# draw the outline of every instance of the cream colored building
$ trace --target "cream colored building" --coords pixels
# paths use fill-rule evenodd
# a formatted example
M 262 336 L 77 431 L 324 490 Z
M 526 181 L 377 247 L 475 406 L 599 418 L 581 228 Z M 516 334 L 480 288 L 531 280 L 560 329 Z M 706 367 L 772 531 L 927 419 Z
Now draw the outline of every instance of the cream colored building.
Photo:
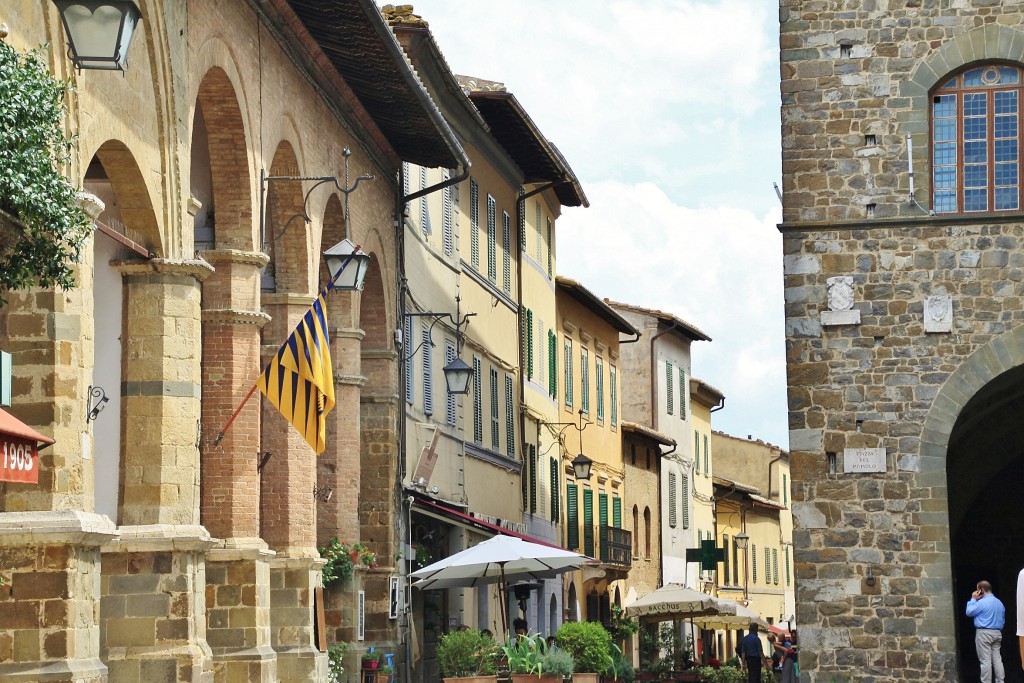
M 704 540 L 717 540 L 715 530 L 713 477 L 714 465 L 712 437 L 712 413 L 724 407 L 725 397 L 719 390 L 701 380 L 690 377 L 690 418 L 693 429 L 693 464 L 690 472 L 689 489 L 685 495 L 689 498 L 685 503 L 691 511 L 690 523 L 695 529 L 697 545 Z M 703 590 L 714 584 L 716 572 L 701 569 L 696 563 L 688 566 L 688 571 L 693 572 L 699 581 L 698 586 Z

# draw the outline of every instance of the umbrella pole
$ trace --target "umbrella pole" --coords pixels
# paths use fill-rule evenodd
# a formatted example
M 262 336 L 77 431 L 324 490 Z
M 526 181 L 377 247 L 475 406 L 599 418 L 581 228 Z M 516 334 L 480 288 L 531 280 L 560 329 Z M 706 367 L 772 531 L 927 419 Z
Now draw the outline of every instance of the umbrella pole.
M 508 604 L 506 592 L 506 583 L 504 571 L 504 563 L 499 564 L 500 576 L 498 587 L 500 610 L 502 616 L 503 636 L 506 642 L 508 639 Z

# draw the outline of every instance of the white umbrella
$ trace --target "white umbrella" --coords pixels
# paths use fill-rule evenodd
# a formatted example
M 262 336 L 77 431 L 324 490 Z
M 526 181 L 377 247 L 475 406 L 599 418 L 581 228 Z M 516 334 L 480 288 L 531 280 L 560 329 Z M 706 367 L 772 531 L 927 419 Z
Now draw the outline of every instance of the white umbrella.
M 720 613 L 721 609 L 719 602 L 715 597 L 678 584 L 667 584 L 662 587 L 645 595 L 625 608 L 626 615 L 633 617 L 656 617 L 662 620 L 680 619 Z
M 760 617 L 757 613 L 733 600 L 721 597 L 719 604 L 724 611 L 716 615 L 711 615 L 696 617 L 692 620 L 694 624 L 706 630 L 718 630 L 747 629 L 751 623 L 756 623 L 762 630 L 767 630 L 769 626 L 768 622 Z
M 412 573 L 411 577 L 418 580 L 412 585 L 423 590 L 462 587 L 471 587 L 494 582 L 499 582 L 499 594 L 503 595 L 507 579 L 521 580 L 550 578 L 560 573 L 578 568 L 583 564 L 589 562 L 589 558 L 574 552 L 551 546 L 528 542 L 514 536 L 498 535 Z M 506 600 L 502 600 L 502 614 L 503 626 L 507 632 Z

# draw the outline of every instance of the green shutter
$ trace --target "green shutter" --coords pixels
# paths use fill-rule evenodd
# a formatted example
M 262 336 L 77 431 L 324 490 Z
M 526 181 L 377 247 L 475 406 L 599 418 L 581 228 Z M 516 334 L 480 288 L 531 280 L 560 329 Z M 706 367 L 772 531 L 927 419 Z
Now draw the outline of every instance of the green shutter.
M 532 379 L 534 375 L 534 371 L 533 326 L 533 314 L 531 309 L 527 309 L 526 323 L 527 333 L 526 353 L 527 367 L 527 377 Z
M 677 524 L 677 486 L 676 475 L 673 471 L 668 474 L 668 502 L 669 508 L 668 521 L 670 528 L 675 528 Z
M 549 394 L 553 399 L 557 399 L 557 339 L 553 330 L 548 330 L 548 374 Z
M 686 418 L 686 400 L 687 390 L 685 378 L 685 371 L 681 366 L 678 371 L 679 375 L 679 383 L 680 387 L 679 392 L 679 400 L 680 408 L 679 413 L 680 419 L 685 420 Z
M 615 366 L 610 366 L 610 373 L 609 377 L 610 383 L 610 396 L 611 426 L 614 427 L 617 425 L 618 413 L 617 388 L 617 372 Z
M 709 456 L 709 442 L 708 435 L 705 434 L 703 438 L 704 448 L 704 470 L 705 474 L 710 475 Z
M 786 474 L 782 474 L 782 485 L 783 503 L 788 507 L 789 488 L 788 485 L 788 477 Z
M 550 466 L 551 520 L 556 523 L 560 520 L 560 511 L 559 507 L 560 499 L 560 483 L 558 473 L 558 459 L 555 457 L 550 457 Z
M 524 460 L 521 473 L 522 504 L 522 508 L 524 512 L 528 510 L 529 498 L 529 464 L 527 455 L 524 451 Z
M 531 514 L 535 514 L 537 510 L 537 468 L 536 447 L 532 443 L 529 447 L 530 451 L 529 458 L 530 496 L 530 510 Z
M 789 546 L 786 546 L 785 551 L 785 557 L 786 579 L 786 585 L 789 586 L 791 581 L 790 566 L 790 550 Z
M 597 406 L 596 404 L 597 417 L 599 421 L 604 421 L 604 364 L 601 357 L 596 357 L 595 362 L 596 396 Z
M 474 385 L 473 390 L 473 426 L 474 442 L 478 444 L 482 444 L 483 438 L 482 405 L 482 365 L 480 357 L 473 355 L 473 381 Z
M 665 369 L 666 373 L 666 396 L 667 414 L 672 416 L 673 412 L 674 397 L 673 384 L 674 379 L 673 372 L 673 363 L 666 361 Z
M 608 494 L 601 492 L 598 498 L 599 520 L 599 525 L 603 527 L 608 526 L 608 520 L 609 522 Z
M 730 576 L 729 571 L 730 549 L 730 536 L 723 534 L 722 541 L 723 555 L 723 559 L 722 582 L 728 585 Z
M 583 491 L 583 512 L 584 554 L 590 557 L 595 557 L 594 545 L 593 506 L 593 489 L 585 488 Z
M 773 548 L 772 551 L 773 580 L 774 585 L 779 585 L 779 577 L 778 554 L 778 550 Z
M 689 515 L 689 479 L 688 475 L 684 473 L 681 478 L 682 500 L 682 524 L 684 529 L 688 529 L 690 520 Z
M 566 547 L 571 550 L 579 549 L 579 530 L 578 507 L 578 485 L 572 484 L 567 484 L 567 526 Z
M 752 582 L 756 583 L 757 579 L 757 554 L 756 545 L 752 544 L 751 547 L 751 560 Z
M 474 269 L 479 271 L 480 267 L 479 219 L 479 190 L 477 182 L 471 179 L 470 184 L 470 209 L 471 231 L 471 264 Z
M 572 341 L 568 337 L 564 339 L 565 387 L 564 391 L 565 397 L 565 404 L 568 408 L 573 406 L 573 387 L 572 360 Z
M 695 472 L 699 474 L 700 472 L 700 434 L 695 429 L 694 436 L 694 464 Z
M 612 496 L 612 525 L 616 528 L 622 528 L 622 499 L 618 496 Z

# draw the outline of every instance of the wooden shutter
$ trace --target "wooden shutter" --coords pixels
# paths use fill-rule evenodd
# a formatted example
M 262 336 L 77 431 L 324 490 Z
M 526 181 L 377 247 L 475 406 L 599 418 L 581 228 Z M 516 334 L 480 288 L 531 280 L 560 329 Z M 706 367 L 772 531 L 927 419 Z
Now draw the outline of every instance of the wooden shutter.
M 572 484 L 567 484 L 567 498 L 566 502 L 567 508 L 567 526 L 566 547 L 571 550 L 575 550 L 579 548 L 579 530 L 578 507 L 578 485 Z
M 482 413 L 482 366 L 480 358 L 474 354 L 473 359 L 473 369 L 474 373 L 473 378 L 474 385 L 473 394 L 473 416 L 474 422 L 473 426 L 474 442 L 478 444 L 482 444 L 483 438 Z
M 480 267 L 479 212 L 479 190 L 477 182 L 471 179 L 470 184 L 470 210 L 471 232 L 471 264 L 473 268 L 479 271 Z
M 786 580 L 786 585 L 789 586 L 791 582 L 790 565 L 790 551 L 789 546 L 785 546 L 785 558 Z
M 432 231 L 431 229 L 428 202 L 428 196 L 425 195 L 419 199 L 420 205 L 420 228 L 424 234 L 430 235 Z M 420 166 L 420 190 L 427 188 L 427 168 Z
M 773 548 L 772 551 L 773 580 L 774 585 L 779 585 L 779 577 L 778 554 L 778 549 Z
M 617 371 L 615 365 L 609 367 L 610 395 L 611 426 L 614 427 L 617 425 L 618 413 L 617 383 Z
M 756 583 L 757 579 L 757 552 L 756 545 L 752 544 L 751 547 L 751 560 L 752 582 Z
M 601 492 L 598 497 L 598 506 L 599 518 L 598 522 L 600 526 L 605 527 L 609 526 L 609 497 L 607 493 Z
M 502 238 L 503 278 L 503 289 L 506 294 L 511 294 L 511 220 L 509 214 L 503 211 Z
M 500 448 L 499 394 L 498 375 L 496 368 L 491 365 L 489 373 L 490 382 L 489 382 L 491 405 L 491 448 L 497 452 Z
M 514 411 L 515 407 L 514 400 L 513 380 L 511 375 L 505 374 L 505 381 L 506 422 L 506 450 L 507 454 L 510 458 L 515 456 L 515 428 Z
M 442 237 L 443 249 L 446 256 L 452 256 L 454 252 L 454 195 L 456 191 L 455 186 L 449 186 L 444 189 L 442 199 L 443 203 L 442 230 Z M 442 169 L 442 180 L 446 182 L 451 179 L 451 173 L 449 169 Z
M 549 394 L 552 398 L 557 400 L 557 339 L 554 330 L 548 330 L 548 372 Z
M 538 478 L 537 465 L 536 446 L 530 443 L 529 447 L 530 451 L 529 455 L 530 481 L 530 512 L 535 514 L 537 511 L 537 491 Z
M 618 496 L 612 496 L 612 525 L 616 528 L 622 528 L 622 499 Z
M 788 481 L 788 477 L 786 474 L 782 474 L 782 488 L 783 502 L 788 508 L 789 488 Z
M 703 450 L 704 462 L 704 471 L 706 475 L 710 475 L 709 454 L 709 438 L 707 434 L 703 435 L 704 452 Z
M 684 473 L 681 476 L 681 489 L 682 525 L 684 529 L 688 529 L 690 524 L 689 509 L 689 478 L 688 474 Z
M 536 262 L 540 265 L 542 261 L 542 249 L 543 243 L 541 206 L 539 201 L 535 201 L 535 227 L 536 233 L 535 256 Z
M 595 557 L 594 538 L 593 501 L 593 489 L 585 488 L 583 491 L 583 518 L 584 550 L 584 554 L 590 557 Z
M 694 468 L 696 473 L 699 474 L 700 472 L 700 436 L 699 432 L 695 430 L 694 433 Z
M 546 240 L 547 244 L 547 273 L 549 278 L 553 278 L 553 239 L 552 222 L 549 217 L 547 220 Z
M 581 394 L 580 407 L 586 413 L 590 412 L 590 390 L 589 353 L 588 349 L 581 345 Z
M 520 251 L 526 252 L 526 220 L 525 215 L 526 207 L 525 202 L 522 198 L 525 193 L 525 189 L 520 186 L 519 193 L 519 198 L 517 202 L 518 230 L 519 242 Z
M 455 395 L 446 391 L 446 423 L 453 427 L 456 423 L 456 399 Z M 453 339 L 445 339 L 445 358 L 446 365 L 456 359 L 456 345 Z
M 425 322 L 422 331 L 422 357 L 421 362 L 422 368 L 423 400 L 423 411 L 428 416 L 433 415 L 432 358 L 433 347 L 431 343 L 430 334 L 430 325 Z
M 666 361 L 665 367 L 666 377 L 666 409 L 668 415 L 674 415 L 674 384 L 673 365 L 670 361 Z
M 677 524 L 677 475 L 673 472 L 669 472 L 668 477 L 668 502 L 669 510 L 668 520 L 670 528 L 675 528 Z
M 596 406 L 597 418 L 600 422 L 604 420 L 604 365 L 602 357 L 596 357 L 595 362 L 596 396 Z
M 407 404 L 411 405 L 414 401 L 414 383 L 413 379 L 414 363 L 413 350 L 415 346 L 413 339 L 413 317 L 407 317 L 405 328 L 405 347 L 403 350 L 403 356 L 405 364 L 405 399 Z
M 730 536 L 723 534 L 722 540 L 723 556 L 723 560 L 722 581 L 725 585 L 729 583 L 730 576 L 729 572 L 730 560 Z
M 533 342 L 534 338 L 533 333 L 533 313 L 531 309 L 527 309 L 526 324 L 527 330 L 526 341 L 527 339 L 526 353 L 527 377 L 532 379 L 534 375 L 534 351 Z
M 558 469 L 558 459 L 551 456 L 549 466 L 550 472 L 551 520 L 557 523 L 560 518 L 560 485 Z
M 496 254 L 497 250 L 496 235 L 496 203 L 494 197 L 488 194 L 487 199 L 487 266 L 488 270 L 487 275 L 489 280 L 495 284 L 497 281 L 497 269 Z

